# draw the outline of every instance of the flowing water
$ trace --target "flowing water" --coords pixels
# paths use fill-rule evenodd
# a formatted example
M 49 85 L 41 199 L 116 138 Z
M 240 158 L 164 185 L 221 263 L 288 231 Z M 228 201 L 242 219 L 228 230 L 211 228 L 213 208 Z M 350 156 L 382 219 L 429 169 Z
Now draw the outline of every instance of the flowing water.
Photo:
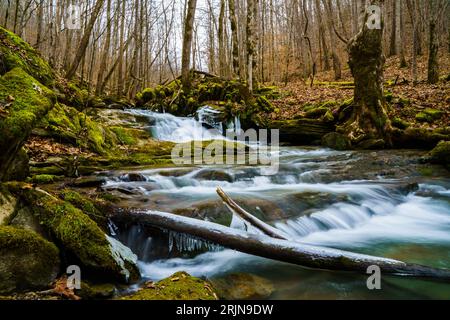
M 235 166 L 231 165 L 180 167 L 136 171 L 143 181 L 130 181 L 130 172 L 113 172 L 104 188 L 121 196 L 125 204 L 132 207 L 170 212 L 242 228 L 243 223 L 234 218 L 216 195 L 215 189 L 219 186 L 246 209 L 260 218 L 292 236 L 311 244 L 336 248 L 450 269 L 450 178 L 447 172 L 435 167 L 427 167 L 416 161 L 423 153 L 416 151 L 341 152 L 318 148 L 281 147 L 278 154 L 280 165 L 278 174 L 266 176 L 258 166 Z M 407 279 L 387 276 L 382 278 L 382 290 L 368 290 L 366 284 L 367 277 L 350 273 L 311 270 L 288 264 L 252 256 L 223 248 L 178 234 L 169 233 L 165 242 L 144 234 L 137 228 L 121 233 L 121 239 L 139 255 L 142 276 L 156 281 L 182 270 L 195 276 L 213 278 L 236 272 L 246 272 L 261 276 L 271 281 L 275 289 L 269 299 L 422 299 L 450 299 L 450 285 L 431 281 Z M 181 142 L 222 138 L 223 126 L 216 123 L 215 112 L 203 110 L 194 118 L 178 118 L 169 114 L 158 114 L 145 111 L 129 111 L 147 117 L 154 137 L 162 140 Z M 236 118 L 228 127 L 235 130 L 240 124 Z M 217 132 L 206 131 L 205 124 Z

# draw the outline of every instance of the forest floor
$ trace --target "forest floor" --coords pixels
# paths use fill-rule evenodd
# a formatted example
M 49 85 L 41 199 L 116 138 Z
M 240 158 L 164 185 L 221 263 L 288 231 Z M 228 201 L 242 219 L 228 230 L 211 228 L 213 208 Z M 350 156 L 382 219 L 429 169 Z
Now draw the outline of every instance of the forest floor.
M 385 92 L 398 100 L 407 101 L 408 107 L 393 103 L 393 108 L 390 108 L 390 118 L 398 117 L 410 123 L 415 123 L 417 114 L 428 108 L 444 111 L 445 115 L 432 123 L 417 123 L 418 127 L 438 128 L 450 125 L 450 81 L 441 81 L 435 85 L 431 85 L 426 82 L 427 74 L 427 55 L 418 58 L 418 73 L 419 83 L 413 86 L 409 60 L 407 68 L 400 68 L 400 57 L 391 57 L 386 60 L 384 75 L 385 81 Z M 345 63 L 342 73 L 342 79 L 335 81 L 333 70 L 317 74 L 312 88 L 309 81 L 294 81 L 280 87 L 282 94 L 280 98 L 272 102 L 276 108 L 277 112 L 273 112 L 270 116 L 273 120 L 287 120 L 297 118 L 304 113 L 303 108 L 308 105 L 323 103 L 329 101 L 344 101 L 353 97 L 353 79 L 349 67 Z M 450 57 L 449 53 L 442 53 L 439 60 L 441 79 L 450 76 Z

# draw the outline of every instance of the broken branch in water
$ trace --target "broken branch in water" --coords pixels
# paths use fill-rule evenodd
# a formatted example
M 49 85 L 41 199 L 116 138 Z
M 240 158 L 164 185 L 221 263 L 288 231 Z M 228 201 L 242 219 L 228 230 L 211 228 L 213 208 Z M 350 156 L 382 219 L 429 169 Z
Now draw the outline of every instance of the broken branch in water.
M 260 230 L 265 234 L 273 238 L 285 240 L 290 240 L 288 236 L 281 231 L 267 224 L 261 220 L 257 218 L 245 210 L 241 207 L 232 199 L 219 187 L 216 191 L 217 193 L 232 212 L 235 213 L 243 219 L 255 227 Z

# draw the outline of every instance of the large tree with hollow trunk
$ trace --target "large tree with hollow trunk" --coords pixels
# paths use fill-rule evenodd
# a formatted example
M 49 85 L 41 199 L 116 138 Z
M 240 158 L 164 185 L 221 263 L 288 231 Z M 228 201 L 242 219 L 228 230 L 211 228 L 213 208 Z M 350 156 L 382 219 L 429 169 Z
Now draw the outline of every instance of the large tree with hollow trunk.
M 349 61 L 349 65 L 355 81 L 354 100 L 345 122 L 337 130 L 347 136 L 351 141 L 354 146 L 362 148 L 379 148 L 391 146 L 391 125 L 387 113 L 387 105 L 384 97 L 383 78 L 383 67 L 385 62 L 382 47 L 383 22 L 381 19 L 381 28 L 368 27 L 371 22 L 371 13 L 363 12 L 364 16 L 363 23 L 360 27 L 358 34 L 348 42 Z M 381 7 L 383 1 L 370 1 L 370 4 Z

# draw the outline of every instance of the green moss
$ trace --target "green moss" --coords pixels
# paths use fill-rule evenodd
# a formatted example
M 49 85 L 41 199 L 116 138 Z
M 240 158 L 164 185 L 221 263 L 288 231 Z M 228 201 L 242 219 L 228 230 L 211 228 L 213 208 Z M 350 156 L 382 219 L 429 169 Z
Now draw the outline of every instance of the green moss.
M 428 108 L 423 111 L 417 114 L 416 116 L 416 120 L 420 122 L 428 122 L 430 123 L 440 119 L 443 115 L 444 113 L 443 111 L 430 108 Z
M 445 165 L 446 167 L 450 169 L 450 141 L 442 141 L 431 151 L 430 155 L 432 160 L 432 162 Z
M 387 102 L 390 103 L 392 102 L 394 97 L 393 98 L 393 93 L 389 91 L 385 91 L 384 95 Z
M 72 81 L 67 84 L 67 93 L 68 97 L 67 101 L 71 106 L 76 107 L 77 110 L 82 110 L 87 107 L 89 100 L 89 93 L 87 89 L 81 89 L 78 84 Z
M 55 79 L 54 73 L 49 65 L 40 55 L 35 49 L 22 39 L 13 33 L 0 26 L 0 75 L 18 67 L 23 70 L 38 81 L 46 86 L 51 87 L 55 84 Z
M 58 249 L 54 244 L 47 241 L 41 237 L 36 233 L 32 231 L 8 226 L 0 226 L 0 250 L 13 249 L 21 249 L 25 248 L 30 253 L 41 251 L 40 249 L 44 247 L 43 253 L 46 253 L 46 258 L 51 259 L 58 255 Z
M 263 111 L 268 113 L 273 112 L 274 108 L 272 104 L 267 98 L 266 96 L 259 96 L 258 98 L 257 96 L 256 102 L 258 106 L 259 110 Z
M 124 300 L 217 300 L 217 295 L 209 282 L 193 277 L 184 272 L 179 272 L 166 279 L 160 281 L 153 286 L 153 288 L 143 289 L 132 295 L 121 298 Z
M 4 137 L 8 136 L 24 138 L 29 134 L 39 119 L 47 113 L 53 107 L 53 101 L 55 97 L 52 92 L 35 79 L 29 75 L 23 70 L 19 68 L 15 68 L 4 75 L 0 79 L 0 101 L 10 101 L 9 97 L 13 99 L 5 110 L 8 116 L 4 120 L 0 121 L 0 131 Z
M 118 280 L 128 280 L 123 268 L 127 268 L 133 280 L 138 276 L 136 266 L 129 263 L 122 267 L 113 255 L 111 245 L 103 231 L 98 227 L 96 223 L 80 210 L 67 201 L 62 201 L 55 197 L 45 192 L 34 189 L 21 190 L 21 196 L 30 206 L 35 216 L 39 219 L 41 223 L 58 241 L 66 250 L 74 255 L 84 266 L 100 275 L 114 277 Z M 72 194 L 72 201 L 79 200 L 76 195 Z
M 55 278 L 59 268 L 59 252 L 56 246 L 52 243 L 44 239 L 36 233 L 32 231 L 8 226 L 1 226 L 0 229 L 0 258 L 0 293 L 5 293 L 21 291 L 27 289 L 46 288 Z
M 103 126 L 84 113 L 80 112 L 74 108 L 61 104 L 57 104 L 42 121 L 41 127 L 48 131 L 50 135 L 61 141 L 70 143 L 75 146 L 79 146 L 102 155 L 106 155 L 116 151 L 114 147 L 117 145 L 118 141 L 115 134 L 108 128 Z
M 49 184 L 59 180 L 61 177 L 59 176 L 44 174 L 40 175 L 36 175 L 32 177 L 31 176 L 30 182 L 38 184 Z
M 394 117 L 391 121 L 393 126 L 400 129 L 406 129 L 406 128 L 410 127 L 411 124 L 404 120 L 398 117 Z

